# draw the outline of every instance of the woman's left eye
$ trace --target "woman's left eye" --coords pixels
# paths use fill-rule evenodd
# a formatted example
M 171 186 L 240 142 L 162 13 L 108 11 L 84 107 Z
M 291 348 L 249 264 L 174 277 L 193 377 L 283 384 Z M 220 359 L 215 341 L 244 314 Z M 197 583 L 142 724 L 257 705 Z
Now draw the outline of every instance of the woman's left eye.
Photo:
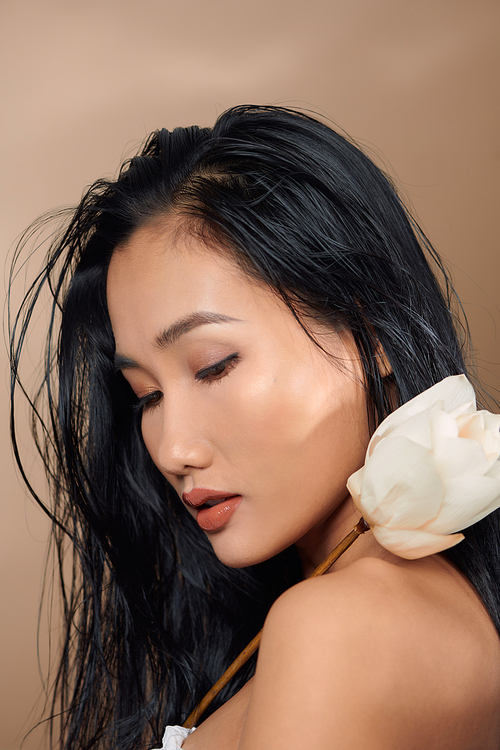
M 224 378 L 234 367 L 240 358 L 239 353 L 234 353 L 216 363 L 200 370 L 195 375 L 195 379 L 199 381 L 204 381 L 210 383 Z

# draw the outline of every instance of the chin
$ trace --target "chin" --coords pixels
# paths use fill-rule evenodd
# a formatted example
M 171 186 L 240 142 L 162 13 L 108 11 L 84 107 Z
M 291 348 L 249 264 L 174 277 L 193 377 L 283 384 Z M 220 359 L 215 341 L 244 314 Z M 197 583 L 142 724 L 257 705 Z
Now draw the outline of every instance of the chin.
M 274 555 L 265 556 L 267 555 L 262 556 L 235 552 L 220 552 L 214 547 L 214 551 L 219 560 L 227 567 L 234 568 L 242 568 L 251 566 L 263 562 Z
M 209 539 L 217 557 L 225 566 L 233 568 L 243 568 L 258 564 L 270 559 L 288 547 L 290 545 L 286 544 L 282 547 L 274 547 L 271 549 L 266 549 L 250 543 L 245 544 L 241 544 L 229 543 L 225 543 L 227 540 L 217 539 L 215 536 Z

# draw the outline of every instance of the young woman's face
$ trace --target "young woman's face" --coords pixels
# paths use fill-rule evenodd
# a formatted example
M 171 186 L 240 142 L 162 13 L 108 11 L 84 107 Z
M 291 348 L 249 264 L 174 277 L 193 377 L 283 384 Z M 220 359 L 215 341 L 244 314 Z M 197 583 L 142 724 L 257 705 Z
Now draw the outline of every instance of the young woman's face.
M 346 480 L 363 462 L 369 436 L 360 363 L 352 338 L 347 332 L 322 332 L 320 342 L 335 359 L 326 356 L 309 338 L 287 307 L 264 285 L 248 278 L 225 253 L 209 249 L 201 242 L 177 231 L 173 220 L 142 228 L 113 255 L 109 269 L 107 290 L 109 311 L 116 342 L 117 363 L 142 405 L 142 435 L 152 459 L 207 534 L 219 559 L 236 568 L 265 560 L 292 544 L 313 537 L 316 541 L 328 533 L 336 510 L 347 497 Z

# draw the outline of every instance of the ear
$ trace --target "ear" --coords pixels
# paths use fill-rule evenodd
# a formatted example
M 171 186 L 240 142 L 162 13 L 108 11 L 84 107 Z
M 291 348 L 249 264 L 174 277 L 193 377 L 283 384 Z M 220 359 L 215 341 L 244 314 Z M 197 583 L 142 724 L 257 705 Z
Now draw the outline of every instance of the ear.
M 392 367 L 388 358 L 380 342 L 378 342 L 375 355 L 376 357 L 379 371 L 382 378 L 385 378 L 393 372 Z
M 383 379 L 394 373 L 390 362 L 381 343 L 376 334 L 375 330 L 370 322 L 366 321 L 366 325 L 372 337 L 373 344 L 375 345 L 375 356 L 380 375 Z

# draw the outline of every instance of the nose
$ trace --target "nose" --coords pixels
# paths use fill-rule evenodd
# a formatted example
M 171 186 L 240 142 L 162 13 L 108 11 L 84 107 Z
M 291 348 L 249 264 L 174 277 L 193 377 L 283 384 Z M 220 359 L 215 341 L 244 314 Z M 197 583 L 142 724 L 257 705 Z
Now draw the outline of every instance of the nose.
M 203 434 L 202 425 L 195 415 L 181 414 L 176 418 L 172 409 L 165 409 L 165 413 L 156 442 L 156 446 L 151 446 L 155 461 L 158 467 L 164 474 L 174 476 L 185 476 L 196 470 L 206 469 L 211 466 L 213 459 L 213 448 L 207 437 Z
M 158 456 L 158 461 L 159 467 L 165 474 L 177 476 L 184 476 L 189 474 L 194 470 L 201 470 L 209 467 L 212 463 L 210 447 L 199 439 L 194 441 L 188 435 L 178 434 L 174 440 L 162 440 Z

